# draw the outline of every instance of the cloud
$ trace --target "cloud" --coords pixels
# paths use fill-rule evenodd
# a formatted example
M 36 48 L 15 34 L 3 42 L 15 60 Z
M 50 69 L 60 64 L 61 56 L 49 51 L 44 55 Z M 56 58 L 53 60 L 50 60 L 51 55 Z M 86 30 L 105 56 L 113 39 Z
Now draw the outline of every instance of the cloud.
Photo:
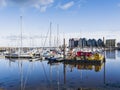
M 61 2 L 63 1 L 61 0 L 56 1 L 58 0 L 0 0 L 0 7 L 10 6 L 9 7 L 11 6 L 16 7 L 17 7 L 23 10 L 21 11 L 24 11 L 24 9 L 33 8 L 37 9 L 42 12 L 45 12 L 48 8 L 53 7 L 53 4 L 55 7 L 55 3 L 56 5 L 57 3 L 56 7 L 63 10 L 66 10 L 74 6 L 78 8 L 79 8 L 83 5 L 82 4 L 86 2 L 88 0 L 72 0 L 66 3 Z M 64 4 L 58 4 L 59 3 L 63 3 Z
M 66 10 L 73 6 L 74 4 L 74 2 L 72 1 L 67 3 L 63 5 L 58 6 L 61 8 L 61 9 Z
M 37 8 L 38 9 L 42 12 L 45 12 L 47 8 L 51 7 L 51 4 L 55 3 L 54 2 L 54 0 L 38 0 L 38 2 L 34 2 L 33 7 Z
M 74 6 L 76 7 L 74 8 L 78 8 L 78 9 L 82 7 L 86 2 L 87 4 L 87 0 L 73 0 L 69 2 L 62 5 L 63 4 L 58 4 L 57 8 L 62 8 L 60 9 L 66 10 Z
M 0 7 L 2 7 L 6 6 L 6 1 L 4 0 L 0 0 Z
M 79 1 L 75 3 L 78 5 L 75 5 L 79 8 L 80 8 L 85 4 L 87 3 L 87 0 L 79 0 Z
M 40 9 L 41 12 L 45 12 L 48 7 L 49 6 L 42 6 Z
M 11 2 L 15 4 L 22 5 L 36 5 L 34 4 L 42 5 L 46 5 L 50 4 L 54 2 L 54 0 L 8 0 L 6 1 Z
M 28 7 L 26 8 L 30 7 L 38 9 L 42 12 L 46 11 L 47 8 L 51 6 L 52 3 L 53 5 L 54 1 L 55 0 L 0 0 L 0 6 L 6 6 L 8 4 L 10 6 L 17 6 L 21 8 L 23 8 Z

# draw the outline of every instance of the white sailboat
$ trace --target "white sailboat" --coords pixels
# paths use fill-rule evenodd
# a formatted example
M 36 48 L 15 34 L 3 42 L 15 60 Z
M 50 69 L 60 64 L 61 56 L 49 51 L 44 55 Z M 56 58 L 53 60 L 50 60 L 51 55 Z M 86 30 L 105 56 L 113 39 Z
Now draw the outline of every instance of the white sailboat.
M 50 57 L 48 58 L 49 62 L 53 62 L 53 61 L 60 61 L 63 60 L 63 56 L 61 52 L 59 52 L 59 50 L 56 49 L 60 49 L 58 48 L 58 41 L 59 41 L 58 36 L 59 36 L 59 26 L 57 25 L 57 48 L 52 51 L 53 54 L 52 54 L 52 57 Z M 50 35 L 51 35 L 51 29 L 50 29 Z M 50 28 L 52 27 L 50 26 Z M 51 40 L 51 39 L 50 39 Z M 51 42 L 51 41 L 50 42 Z M 50 44 L 51 45 L 51 44 Z
M 20 37 L 21 41 L 21 45 L 19 49 L 19 52 L 12 53 L 5 55 L 5 58 L 33 58 L 33 55 L 30 53 L 24 53 L 23 50 L 23 45 L 22 47 L 23 43 L 22 38 L 23 40 L 22 31 L 22 16 L 20 16 L 21 25 L 20 26 L 21 33 Z

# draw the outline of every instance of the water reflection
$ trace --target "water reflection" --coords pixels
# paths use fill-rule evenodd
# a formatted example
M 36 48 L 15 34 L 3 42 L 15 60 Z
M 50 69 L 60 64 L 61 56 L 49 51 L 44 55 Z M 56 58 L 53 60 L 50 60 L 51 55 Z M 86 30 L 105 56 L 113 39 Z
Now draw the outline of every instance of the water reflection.
M 86 64 L 70 63 L 63 63 L 63 81 L 64 79 L 63 86 L 65 87 L 69 90 L 70 89 L 72 90 L 72 88 L 74 89 L 78 89 L 78 90 L 80 89 L 76 87 L 81 87 L 81 89 L 81 90 L 85 88 L 82 88 L 83 87 L 87 87 L 96 86 L 103 83 L 104 82 L 103 75 L 101 76 L 97 75 L 98 71 L 99 72 L 101 71 L 103 66 L 104 66 L 104 63 L 100 64 Z M 52 64 L 54 63 L 48 63 L 52 66 L 50 67 L 55 67 L 53 66 L 57 65 L 61 63 L 56 63 Z M 94 81 L 96 77 L 96 79 L 99 78 L 97 79 L 101 81 L 97 83 L 95 82 L 98 80 Z M 93 81 L 93 79 L 94 75 L 95 77 Z M 96 72 L 97 72 L 96 75 L 95 72 Z M 94 71 L 94 74 L 91 73 L 93 73 Z
M 120 88 L 120 80 L 117 80 L 117 82 L 115 82 L 111 79 L 110 81 L 108 78 L 108 73 L 105 72 L 107 72 L 106 69 L 106 63 L 104 63 L 104 79 L 103 77 L 105 88 L 109 90 L 111 90 L 109 89 L 114 90 L 119 90 Z M 114 78 L 112 79 L 116 79 L 115 76 L 111 76 Z M 120 75 L 120 73 L 115 73 L 118 74 Z M 110 76 L 110 75 L 109 74 L 109 76 Z M 112 88 L 113 89 L 111 89 L 111 88 Z
M 106 58 L 109 59 L 116 59 L 116 50 L 107 50 L 106 53 Z
M 79 70 L 93 70 L 93 68 L 95 72 L 98 72 L 102 69 L 103 63 L 101 64 L 90 64 L 80 63 L 82 64 L 74 63 L 68 63 L 70 64 L 66 63 L 64 64 L 70 68 L 70 72 L 74 71 L 73 70 L 73 68 L 77 68 Z
M 68 63 L 48 63 L 48 61 L 47 60 L 43 61 L 38 61 L 20 60 L 10 60 L 0 59 L 0 90 L 110 90 L 108 89 L 115 90 L 119 90 L 120 88 L 120 80 L 119 78 L 120 74 L 119 70 L 120 66 L 120 59 L 119 57 L 114 60 L 116 61 L 107 59 L 105 63 L 99 65 L 97 64 L 86 64 Z M 120 54 L 120 52 L 117 52 L 117 54 Z M 116 55 L 116 52 L 112 52 L 115 53 Z
M 117 50 L 117 57 L 120 58 L 120 50 Z

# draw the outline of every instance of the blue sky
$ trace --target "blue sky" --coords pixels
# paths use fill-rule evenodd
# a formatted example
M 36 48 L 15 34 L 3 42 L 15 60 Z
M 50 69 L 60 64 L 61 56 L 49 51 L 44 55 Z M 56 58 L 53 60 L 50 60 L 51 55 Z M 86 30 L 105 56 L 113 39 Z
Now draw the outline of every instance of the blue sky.
M 89 37 L 94 36 L 91 38 L 95 38 L 99 36 L 101 39 L 104 35 L 107 38 L 117 38 L 119 41 L 120 19 L 120 0 L 0 0 L 0 35 L 0 40 L 2 40 L 1 44 L 0 45 L 7 45 L 9 44 L 6 37 L 8 37 L 14 35 L 19 35 L 20 33 L 20 17 L 22 14 L 23 18 L 23 34 L 25 35 L 32 36 L 37 35 L 46 34 L 49 28 L 49 24 L 51 20 L 52 23 L 52 33 L 55 34 L 56 30 L 57 24 L 59 24 L 59 32 L 62 34 L 66 34 L 66 37 Z

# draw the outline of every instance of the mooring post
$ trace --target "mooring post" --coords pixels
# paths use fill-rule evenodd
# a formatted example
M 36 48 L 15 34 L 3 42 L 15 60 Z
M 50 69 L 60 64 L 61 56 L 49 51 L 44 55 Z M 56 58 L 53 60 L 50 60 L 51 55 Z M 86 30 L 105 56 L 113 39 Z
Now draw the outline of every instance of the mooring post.
M 105 46 L 105 38 L 103 36 L 103 41 L 104 53 L 104 58 L 103 62 L 106 62 L 106 55 L 105 52 L 106 54 L 105 48 L 106 44 Z

